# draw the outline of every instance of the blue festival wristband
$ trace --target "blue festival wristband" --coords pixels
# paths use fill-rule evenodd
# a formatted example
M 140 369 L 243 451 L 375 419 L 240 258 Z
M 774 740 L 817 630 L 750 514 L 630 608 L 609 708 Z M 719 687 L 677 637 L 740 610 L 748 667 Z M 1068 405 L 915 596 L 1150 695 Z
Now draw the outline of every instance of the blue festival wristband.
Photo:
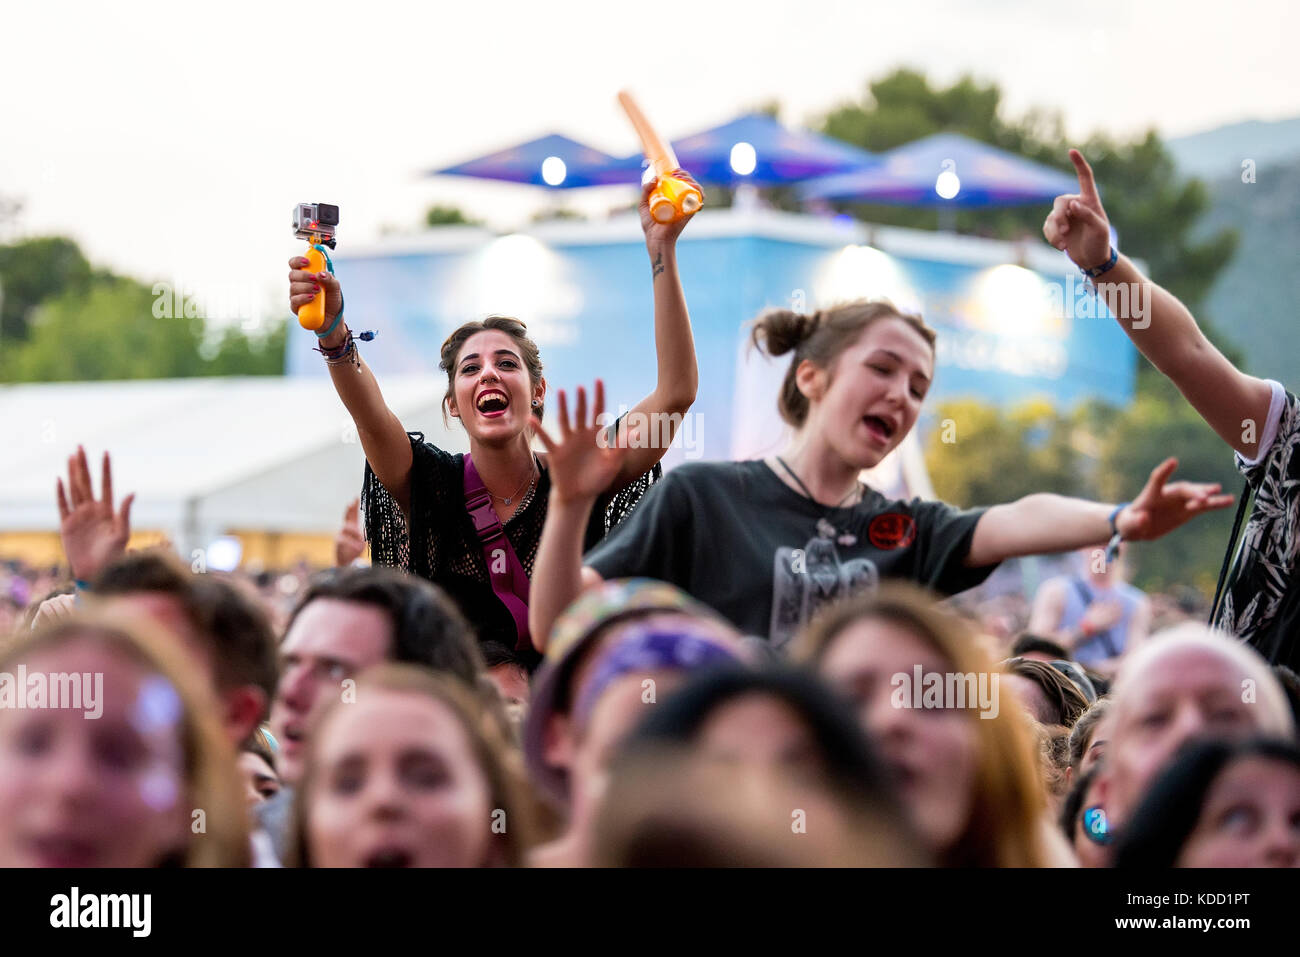
M 1100 266 L 1088 269 L 1080 267 L 1083 274 L 1090 279 L 1094 279 L 1104 274 L 1109 271 L 1117 264 L 1118 256 L 1118 251 L 1112 246 L 1110 252 L 1110 256 L 1106 263 Z

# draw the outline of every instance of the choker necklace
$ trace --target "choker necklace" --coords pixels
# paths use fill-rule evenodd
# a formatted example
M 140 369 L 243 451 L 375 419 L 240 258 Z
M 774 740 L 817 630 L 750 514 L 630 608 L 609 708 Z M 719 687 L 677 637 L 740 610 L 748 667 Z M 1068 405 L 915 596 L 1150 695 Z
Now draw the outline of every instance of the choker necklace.
M 535 482 L 537 474 L 537 464 L 534 456 L 532 464 L 533 466 L 530 475 L 512 495 L 504 498 L 488 491 L 492 498 L 502 502 L 506 506 L 511 505 L 514 499 L 524 490 L 525 486 L 530 486 Z

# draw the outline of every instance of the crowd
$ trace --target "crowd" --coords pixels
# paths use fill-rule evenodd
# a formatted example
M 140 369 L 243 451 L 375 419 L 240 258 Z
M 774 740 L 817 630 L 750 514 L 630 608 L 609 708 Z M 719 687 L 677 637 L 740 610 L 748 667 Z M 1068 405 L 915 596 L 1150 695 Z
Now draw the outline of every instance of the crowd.
M 196 572 L 164 548 L 128 551 L 131 497 L 117 503 L 106 453 L 97 490 L 83 449 L 71 456 L 55 496 L 68 572 L 11 568 L 0 660 L 0 866 L 582 867 L 587 866 L 1295 866 L 1300 863 L 1300 686 L 1293 659 L 1290 448 L 1300 424 L 1290 392 L 1240 374 L 1207 345 L 1182 307 L 1114 251 L 1089 169 L 1076 152 L 1081 192 L 1058 199 L 1044 232 L 1086 272 L 1125 323 L 1108 281 L 1153 285 L 1153 321 L 1127 330 L 1237 452 L 1256 501 L 1211 626 L 1189 604 L 1145 596 L 1125 582 L 1124 552 L 1232 501 L 1215 485 L 1171 480 L 1177 461 L 1161 461 L 1130 503 L 1094 503 L 1044 493 L 981 509 L 886 499 L 858 479 L 914 427 L 934 372 L 934 330 L 879 300 L 843 304 L 807 315 L 770 310 L 753 324 L 755 346 L 794 359 L 774 404 L 793 435 L 782 455 L 751 462 L 694 462 L 660 473 L 664 442 L 639 442 L 639 413 L 679 421 L 693 401 L 698 375 L 675 249 L 684 222 L 657 224 L 642 205 L 655 305 L 656 386 L 626 418 L 605 425 L 603 387 L 559 394 L 548 426 L 541 358 L 521 321 L 498 317 L 461 326 L 442 347 L 447 412 L 464 426 L 471 452 L 455 456 L 408 432 L 388 408 L 345 320 L 339 277 L 290 261 L 291 306 L 326 297 L 319 348 L 367 455 L 361 506 L 373 565 L 356 566 L 357 534 L 340 534 L 339 567 L 311 575 Z M 1066 553 L 1072 558 L 1027 601 L 977 591 L 1007 558 Z M 1228 422 L 1253 416 L 1260 427 L 1248 436 Z

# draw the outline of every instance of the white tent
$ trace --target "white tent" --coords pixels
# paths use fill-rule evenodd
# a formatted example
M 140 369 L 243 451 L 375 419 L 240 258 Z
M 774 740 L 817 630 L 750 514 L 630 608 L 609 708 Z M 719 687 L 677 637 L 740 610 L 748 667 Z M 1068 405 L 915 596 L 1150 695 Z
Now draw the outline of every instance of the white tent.
M 87 450 L 97 495 L 102 451 L 111 452 L 116 497 L 135 491 L 132 526 L 163 531 L 185 555 L 229 529 L 287 532 L 333 533 L 339 526 L 343 508 L 361 489 L 364 457 L 352 423 L 329 381 L 323 378 L 226 377 L 170 380 L 43 384 L 0 387 L 0 532 L 57 531 L 55 479 L 67 475 L 67 459 L 80 443 Z M 386 400 L 408 430 L 424 432 L 429 441 L 453 451 L 465 450 L 464 432 L 444 428 L 439 408 L 446 381 L 427 376 L 389 376 L 380 384 Z

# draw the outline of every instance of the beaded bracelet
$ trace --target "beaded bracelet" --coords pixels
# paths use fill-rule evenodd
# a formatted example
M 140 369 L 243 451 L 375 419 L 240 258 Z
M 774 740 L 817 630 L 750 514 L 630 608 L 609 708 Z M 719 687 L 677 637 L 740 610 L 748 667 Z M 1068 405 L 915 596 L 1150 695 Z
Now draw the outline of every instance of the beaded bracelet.
M 355 334 L 348 330 L 346 338 L 342 344 L 332 349 L 318 348 L 313 349 L 324 357 L 326 364 L 331 366 L 352 363 L 360 373 L 360 364 L 355 345 L 356 341 L 371 341 L 376 337 L 377 333 L 373 331 L 365 331 Z

